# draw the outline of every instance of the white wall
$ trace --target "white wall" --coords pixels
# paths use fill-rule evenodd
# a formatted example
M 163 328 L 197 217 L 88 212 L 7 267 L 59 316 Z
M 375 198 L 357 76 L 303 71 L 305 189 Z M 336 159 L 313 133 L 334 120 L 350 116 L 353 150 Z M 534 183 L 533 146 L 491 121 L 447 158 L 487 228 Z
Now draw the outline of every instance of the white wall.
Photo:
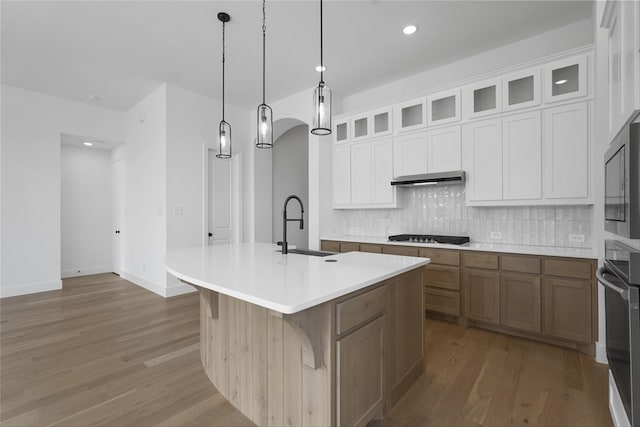
M 468 58 L 422 72 L 396 81 L 349 96 L 344 97 L 342 104 L 342 111 L 350 113 L 386 105 L 412 98 L 458 81 L 473 78 L 505 68 L 518 65 L 557 53 L 589 44 L 593 42 L 593 33 L 591 20 L 584 20 L 504 46 L 496 48 Z
M 299 248 L 308 248 L 308 217 L 309 213 L 308 206 L 308 145 L 309 127 L 305 125 L 299 125 L 282 134 L 275 142 L 272 151 L 272 242 L 282 241 L 283 227 L 282 220 L 283 204 L 288 195 L 297 195 L 302 201 L 305 209 L 304 218 L 306 223 L 304 229 L 300 231 L 298 223 L 292 222 L 287 229 L 287 242 Z M 289 218 L 299 218 L 300 207 L 294 199 L 288 206 L 288 212 Z
M 206 158 L 204 154 L 204 146 L 217 146 L 218 125 L 221 118 L 222 110 L 220 101 L 171 85 L 167 85 L 166 106 L 167 110 L 166 167 L 166 203 L 167 209 L 166 232 L 166 250 L 203 245 L 202 237 L 208 230 L 204 230 L 204 182 Z M 246 151 L 250 145 L 248 133 L 248 111 L 231 105 L 225 105 L 225 119 L 232 125 L 232 151 L 236 156 Z M 168 295 L 174 295 L 189 288 L 179 284 L 175 277 L 168 275 Z M 182 215 L 174 215 L 175 208 L 182 208 Z M 241 215 L 246 215 L 245 211 L 241 209 Z M 215 159 L 220 162 L 231 161 Z
M 62 99 L 9 86 L 2 84 L 1 113 L 1 220 L 2 250 L 0 288 L 0 296 L 9 296 L 61 288 L 61 239 L 60 174 L 61 156 L 60 133 L 91 136 L 113 141 L 124 141 L 124 113 Z
M 91 274 L 110 272 L 112 268 L 112 209 L 111 176 L 111 151 L 88 147 L 79 147 L 68 145 L 61 146 L 61 266 L 63 278 Z

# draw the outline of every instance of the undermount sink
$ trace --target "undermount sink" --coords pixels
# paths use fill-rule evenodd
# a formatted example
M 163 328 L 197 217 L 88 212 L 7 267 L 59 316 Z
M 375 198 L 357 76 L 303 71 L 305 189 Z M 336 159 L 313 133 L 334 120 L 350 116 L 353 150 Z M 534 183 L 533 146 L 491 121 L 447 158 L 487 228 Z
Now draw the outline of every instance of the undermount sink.
M 336 254 L 332 252 L 319 251 L 306 249 L 290 249 L 289 248 L 288 253 L 295 254 L 307 255 L 312 256 L 324 257 Z M 277 251 L 281 253 L 281 250 Z

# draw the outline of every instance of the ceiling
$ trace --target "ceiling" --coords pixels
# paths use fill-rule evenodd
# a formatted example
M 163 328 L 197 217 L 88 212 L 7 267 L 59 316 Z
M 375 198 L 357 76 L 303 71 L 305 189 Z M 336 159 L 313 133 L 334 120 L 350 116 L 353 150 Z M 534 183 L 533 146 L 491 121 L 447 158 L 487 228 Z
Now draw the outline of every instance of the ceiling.
M 215 16 L 224 10 L 232 16 L 227 26 L 226 102 L 251 109 L 261 102 L 261 1 L 10 1 L 2 0 L 1 5 L 1 69 L 2 83 L 124 111 L 165 82 L 221 99 L 221 24 Z M 568 24 L 590 18 L 592 1 L 522 1 L 400 1 L 324 1 L 325 80 L 336 95 L 345 96 Z M 320 80 L 314 66 L 319 65 L 319 2 L 306 0 L 292 1 L 268 0 L 267 5 L 267 104 L 313 86 Z M 418 25 L 418 32 L 406 37 L 401 30 L 408 22 Z M 89 100 L 88 95 L 97 96 L 97 100 Z

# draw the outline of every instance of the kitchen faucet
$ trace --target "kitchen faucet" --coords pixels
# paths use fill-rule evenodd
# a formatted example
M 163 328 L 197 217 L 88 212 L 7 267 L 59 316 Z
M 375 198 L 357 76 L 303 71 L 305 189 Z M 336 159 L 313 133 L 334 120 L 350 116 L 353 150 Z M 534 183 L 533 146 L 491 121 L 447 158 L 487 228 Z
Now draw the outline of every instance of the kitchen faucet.
M 288 254 L 287 231 L 287 222 L 294 221 L 299 221 L 300 225 L 300 229 L 304 228 L 303 216 L 304 210 L 303 204 L 301 200 L 297 195 L 291 195 L 287 197 L 284 203 L 283 218 L 283 238 L 281 243 L 282 247 L 282 254 Z M 295 199 L 299 202 L 301 210 L 301 214 L 300 218 L 296 219 L 287 219 L 287 204 L 291 199 Z

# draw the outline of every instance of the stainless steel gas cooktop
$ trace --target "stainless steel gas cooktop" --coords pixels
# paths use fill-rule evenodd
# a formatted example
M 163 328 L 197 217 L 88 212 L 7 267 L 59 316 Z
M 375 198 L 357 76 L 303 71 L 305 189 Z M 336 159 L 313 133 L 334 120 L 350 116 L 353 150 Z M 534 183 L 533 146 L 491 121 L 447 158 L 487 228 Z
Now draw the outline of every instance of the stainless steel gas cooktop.
M 470 240 L 468 236 L 452 236 L 432 235 L 410 234 L 402 234 L 396 235 L 389 236 L 388 241 L 404 241 L 420 243 L 438 243 L 459 245 L 463 245 L 469 242 Z

